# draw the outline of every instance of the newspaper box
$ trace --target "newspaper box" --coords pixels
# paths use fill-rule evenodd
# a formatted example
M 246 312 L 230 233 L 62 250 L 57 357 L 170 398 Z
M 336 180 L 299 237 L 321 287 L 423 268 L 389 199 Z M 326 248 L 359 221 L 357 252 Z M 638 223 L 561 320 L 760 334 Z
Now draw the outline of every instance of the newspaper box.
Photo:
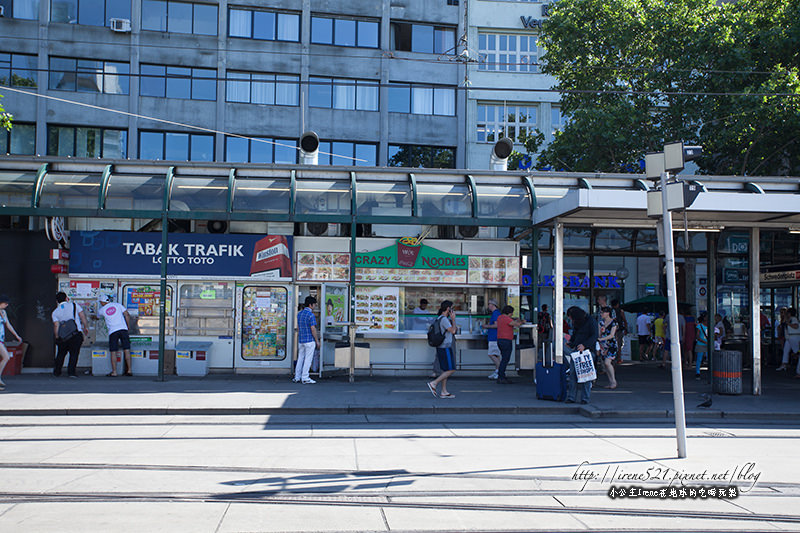
M 105 376 L 112 372 L 110 353 L 107 343 L 98 343 L 91 349 L 92 369 L 92 375 L 97 376 Z M 124 372 L 124 361 L 122 351 L 118 351 L 115 355 L 116 359 L 116 374 L 121 376 Z
M 134 376 L 158 376 L 158 356 L 159 358 L 158 344 L 153 342 L 153 338 L 149 336 L 141 336 L 131 335 L 131 369 Z
M 180 376 L 204 376 L 208 374 L 209 355 L 209 350 L 212 345 L 212 342 L 190 341 L 179 341 L 176 347 L 176 373 Z

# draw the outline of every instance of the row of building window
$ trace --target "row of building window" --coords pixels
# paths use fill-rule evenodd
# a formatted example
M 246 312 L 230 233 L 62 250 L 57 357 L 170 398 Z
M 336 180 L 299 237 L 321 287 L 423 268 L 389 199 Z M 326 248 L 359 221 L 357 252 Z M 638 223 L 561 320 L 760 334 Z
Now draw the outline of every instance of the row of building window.
M 128 63 L 68 58 L 50 57 L 49 89 L 112 94 L 129 94 L 129 68 Z M 145 96 L 215 101 L 217 98 L 217 78 L 215 69 L 196 68 L 146 64 L 140 64 L 140 95 Z M 228 71 L 226 75 L 226 101 L 271 105 L 299 106 L 299 75 Z M 311 76 L 309 80 L 309 105 L 313 107 L 353 110 L 379 111 L 379 81 Z M 426 86 L 393 82 L 388 89 L 390 112 L 450 116 L 454 116 L 456 88 L 449 86 Z M 36 56 L 17 54 L 0 54 L 0 81 L 14 85 L 36 86 L 35 68 Z
M 120 129 L 61 126 L 47 126 L 47 154 L 53 156 L 88 158 L 123 159 L 128 157 L 128 131 Z M 154 131 L 139 131 L 139 160 L 214 161 L 215 143 L 214 136 L 209 134 Z M 236 163 L 294 164 L 298 162 L 297 139 L 264 138 L 249 138 L 227 136 L 225 140 L 225 161 Z M 455 148 L 397 144 L 389 144 L 389 155 L 388 166 L 408 166 L 432 168 L 455 168 Z M 377 144 L 345 141 L 321 141 L 320 146 L 319 165 L 377 166 Z M 19 155 L 33 155 L 35 151 L 35 124 L 16 123 L 10 132 L 0 132 L 0 153 Z
M 216 36 L 218 32 L 218 6 L 213 4 L 182 2 L 170 0 L 142 0 L 141 30 Z M 300 13 L 231 7 L 228 13 L 228 37 L 295 42 L 300 42 Z M 379 48 L 379 21 L 351 17 L 314 15 L 311 20 L 311 43 L 349 47 Z M 403 22 L 391 22 L 391 41 L 394 50 L 454 55 L 456 27 Z M 83 25 L 108 26 L 111 18 L 131 19 L 131 2 L 122 0 L 51 0 L 51 21 Z M 0 0 L 0 6 L 4 7 L 9 17 L 36 20 L 39 14 L 39 0 Z
M 539 127 L 538 112 L 538 104 L 484 104 L 478 103 L 477 108 L 476 138 L 477 142 L 493 143 L 505 136 L 518 144 L 522 144 L 528 136 L 533 135 L 536 129 L 543 130 Z M 564 123 L 560 107 L 553 105 L 551 109 L 551 135 L 563 128 Z

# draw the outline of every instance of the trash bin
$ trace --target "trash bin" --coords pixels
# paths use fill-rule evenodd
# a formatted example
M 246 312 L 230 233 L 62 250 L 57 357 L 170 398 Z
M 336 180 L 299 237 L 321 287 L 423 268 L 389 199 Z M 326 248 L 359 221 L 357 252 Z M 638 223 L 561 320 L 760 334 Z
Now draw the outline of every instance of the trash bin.
M 91 349 L 92 369 L 92 375 L 97 376 L 105 376 L 110 373 L 112 368 L 109 353 L 109 349 L 106 347 L 96 346 Z M 122 351 L 118 351 L 116 354 L 116 373 L 121 376 L 124 372 L 124 360 Z
M 719 350 L 712 353 L 712 391 L 721 394 L 737 395 L 742 393 L 742 352 L 737 350 Z
M 6 345 L 7 350 L 11 358 L 3 371 L 3 375 L 10 376 L 19 375 L 21 372 L 25 355 L 29 345 L 25 342 L 14 345 Z
M 209 350 L 212 345 L 212 342 L 194 341 L 179 341 L 176 347 L 176 373 L 180 376 L 206 376 L 208 373 L 209 355 Z
M 350 368 L 350 345 L 349 341 L 339 341 L 335 343 L 334 356 L 334 366 L 338 368 Z M 354 368 L 370 368 L 370 344 L 363 342 L 355 342 L 355 355 Z

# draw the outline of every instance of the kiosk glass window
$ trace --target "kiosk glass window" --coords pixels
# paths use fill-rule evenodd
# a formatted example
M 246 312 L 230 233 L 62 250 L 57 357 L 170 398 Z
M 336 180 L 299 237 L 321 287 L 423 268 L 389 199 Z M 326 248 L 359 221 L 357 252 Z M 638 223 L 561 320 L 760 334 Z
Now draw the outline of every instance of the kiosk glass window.
M 118 175 L 112 174 L 107 191 L 106 202 L 106 209 L 130 209 L 160 211 L 163 205 L 164 185 L 165 181 L 163 176 L 144 176 Z
M 14 172 L 0 172 L 0 205 L 18 207 L 30 207 L 33 188 L 36 178 L 36 173 Z
M 564 249 L 589 249 L 591 246 L 591 237 L 592 231 L 588 228 L 576 228 L 568 227 L 564 229 Z
M 356 200 L 357 206 L 357 214 L 364 215 L 411 216 L 412 204 L 410 184 L 404 183 L 368 182 L 358 181 Z
M 297 201 L 296 210 L 297 214 L 351 214 L 351 200 L 350 181 L 303 181 L 297 180 L 296 185 L 296 197 Z
M 224 282 L 207 282 L 205 283 L 185 283 L 180 286 L 178 333 L 182 335 L 208 336 L 233 335 L 233 288 L 232 283 Z
M 418 204 L 420 216 L 472 217 L 472 200 L 470 188 L 467 184 L 417 184 L 419 199 Z
M 256 212 L 279 213 L 288 213 L 290 200 L 290 184 L 288 180 L 272 179 L 245 179 L 239 178 L 235 180 L 233 210 L 237 212 Z
M 526 188 L 521 186 L 487 186 L 477 186 L 478 210 L 480 215 L 487 215 L 496 216 L 497 213 L 501 213 L 503 218 L 529 218 L 531 215 L 531 205 L 528 192 Z
M 170 210 L 187 211 L 227 211 L 228 185 L 228 179 L 197 177 L 181 177 L 175 176 L 172 189 L 170 203 Z
M 160 299 L 160 287 L 151 285 L 131 284 L 123 286 L 123 303 L 133 322 L 130 333 L 146 335 L 159 335 Z M 168 286 L 167 291 L 166 307 L 167 325 L 166 331 L 168 335 L 172 333 L 172 306 L 173 298 L 172 287 Z
M 242 325 L 242 344 L 241 355 L 244 360 L 282 360 L 286 358 L 287 349 L 288 294 L 286 289 L 281 287 L 272 287 L 252 286 L 243 288 Z
M 636 240 L 636 251 L 658 251 L 658 246 L 656 230 L 638 230 Z
M 39 205 L 41 207 L 85 208 L 89 209 L 98 207 L 98 198 L 101 174 L 52 174 L 48 173 L 46 176 Z

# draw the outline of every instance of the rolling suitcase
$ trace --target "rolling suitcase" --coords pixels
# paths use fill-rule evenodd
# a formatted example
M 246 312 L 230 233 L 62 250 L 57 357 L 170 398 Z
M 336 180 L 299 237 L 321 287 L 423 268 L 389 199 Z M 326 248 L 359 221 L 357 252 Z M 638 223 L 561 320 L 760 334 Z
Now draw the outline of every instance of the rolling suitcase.
M 548 358 L 545 354 L 545 359 L 543 363 L 537 363 L 536 368 L 536 389 L 537 399 L 543 400 L 564 401 L 566 394 L 566 368 L 564 364 L 553 362 L 552 355 Z

